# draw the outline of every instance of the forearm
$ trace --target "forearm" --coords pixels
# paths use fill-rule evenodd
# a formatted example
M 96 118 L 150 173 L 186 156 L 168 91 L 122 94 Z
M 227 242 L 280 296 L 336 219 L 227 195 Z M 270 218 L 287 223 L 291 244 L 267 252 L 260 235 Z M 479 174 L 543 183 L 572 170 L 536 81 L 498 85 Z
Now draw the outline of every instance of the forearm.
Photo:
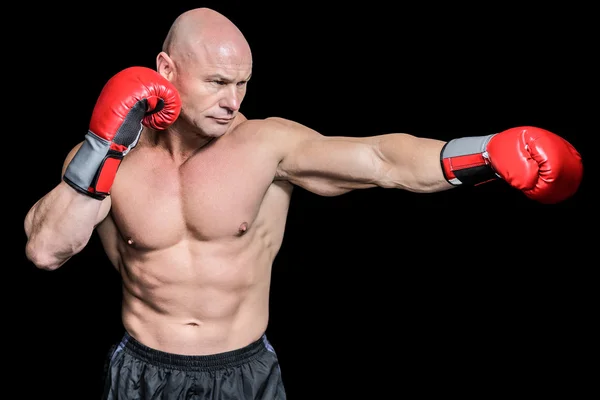
M 26 255 L 38 268 L 52 270 L 59 267 L 75 254 L 82 250 L 88 242 L 99 219 L 102 201 L 81 194 L 74 190 L 65 183 L 61 183 L 36 203 L 30 210 L 25 219 L 25 232 L 27 236 Z
M 427 138 L 422 138 L 406 134 L 389 134 L 380 136 L 376 148 L 383 165 L 378 175 L 377 185 L 386 188 L 398 188 L 414 192 L 429 193 L 447 190 L 453 187 L 445 178 L 440 164 L 440 153 L 445 143 L 444 141 Z

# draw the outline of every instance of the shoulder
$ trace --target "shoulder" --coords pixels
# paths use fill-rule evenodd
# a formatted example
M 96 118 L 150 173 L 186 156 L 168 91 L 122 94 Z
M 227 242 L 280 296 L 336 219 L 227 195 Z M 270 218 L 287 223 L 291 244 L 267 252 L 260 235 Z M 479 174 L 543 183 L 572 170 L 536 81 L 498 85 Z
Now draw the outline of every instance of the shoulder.
M 318 140 L 324 137 L 314 130 L 302 124 L 292 120 L 278 117 L 270 117 L 263 119 L 249 119 L 244 121 L 235 127 L 231 132 L 236 138 L 236 142 L 250 142 L 255 146 L 259 145 L 262 150 L 267 151 L 280 160 L 284 158 L 302 144 L 308 141 Z
M 263 119 L 252 119 L 246 120 L 235 127 L 234 132 L 238 135 L 242 135 L 248 138 L 252 137 L 255 140 L 265 141 L 271 143 L 275 146 L 288 146 L 307 139 L 316 139 L 322 136 L 318 132 L 298 122 L 279 117 L 270 117 Z

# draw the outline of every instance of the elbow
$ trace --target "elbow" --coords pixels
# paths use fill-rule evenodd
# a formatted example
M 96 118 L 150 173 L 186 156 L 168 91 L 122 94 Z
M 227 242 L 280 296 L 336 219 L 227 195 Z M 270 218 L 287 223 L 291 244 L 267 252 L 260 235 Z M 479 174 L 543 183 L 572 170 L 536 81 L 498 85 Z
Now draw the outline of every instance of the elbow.
M 55 270 L 61 265 L 56 258 L 51 256 L 47 253 L 39 251 L 33 246 L 29 242 L 26 246 L 26 256 L 29 261 L 37 268 L 42 270 L 51 271 Z
M 40 246 L 36 246 L 32 241 L 28 241 L 25 248 L 26 257 L 36 268 L 47 271 L 53 271 L 57 269 L 64 264 L 69 257 L 59 257 L 54 253 L 41 249 Z

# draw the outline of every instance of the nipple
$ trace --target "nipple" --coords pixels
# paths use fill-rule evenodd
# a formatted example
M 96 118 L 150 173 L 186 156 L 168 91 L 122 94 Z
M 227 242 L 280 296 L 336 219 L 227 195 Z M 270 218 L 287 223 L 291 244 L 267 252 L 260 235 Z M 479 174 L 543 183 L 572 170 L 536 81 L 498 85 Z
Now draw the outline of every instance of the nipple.
M 247 230 L 248 228 L 248 224 L 247 222 L 243 222 L 240 226 L 239 229 L 239 233 L 240 235 L 244 234 Z

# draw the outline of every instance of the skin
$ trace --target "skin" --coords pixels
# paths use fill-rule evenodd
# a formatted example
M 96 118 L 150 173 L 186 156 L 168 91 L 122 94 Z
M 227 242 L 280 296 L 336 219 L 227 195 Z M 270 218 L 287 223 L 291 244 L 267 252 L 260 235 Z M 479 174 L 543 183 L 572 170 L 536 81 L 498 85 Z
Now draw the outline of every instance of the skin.
M 444 142 L 400 133 L 358 138 L 323 135 L 296 122 L 279 118 L 248 120 L 239 112 L 252 71 L 252 53 L 244 36 L 232 22 L 212 9 L 200 8 L 183 13 L 174 23 L 156 60 L 157 71 L 175 85 L 182 99 L 182 111 L 178 120 L 167 130 L 158 132 L 145 128 L 138 144 L 122 161 L 109 197 L 102 201 L 80 194 L 62 181 L 31 208 L 25 219 L 27 257 L 40 269 L 55 270 L 84 249 L 95 229 L 110 260 L 122 277 L 123 285 L 122 315 L 124 326 L 133 337 L 150 347 L 172 353 L 192 355 L 212 354 L 240 348 L 259 338 L 266 330 L 269 317 L 269 291 L 272 265 L 282 243 L 287 213 L 294 185 L 324 196 L 337 196 L 356 189 L 377 187 L 392 188 L 424 193 L 450 189 L 440 167 L 439 156 Z M 64 160 L 63 172 L 80 145 L 78 143 Z

